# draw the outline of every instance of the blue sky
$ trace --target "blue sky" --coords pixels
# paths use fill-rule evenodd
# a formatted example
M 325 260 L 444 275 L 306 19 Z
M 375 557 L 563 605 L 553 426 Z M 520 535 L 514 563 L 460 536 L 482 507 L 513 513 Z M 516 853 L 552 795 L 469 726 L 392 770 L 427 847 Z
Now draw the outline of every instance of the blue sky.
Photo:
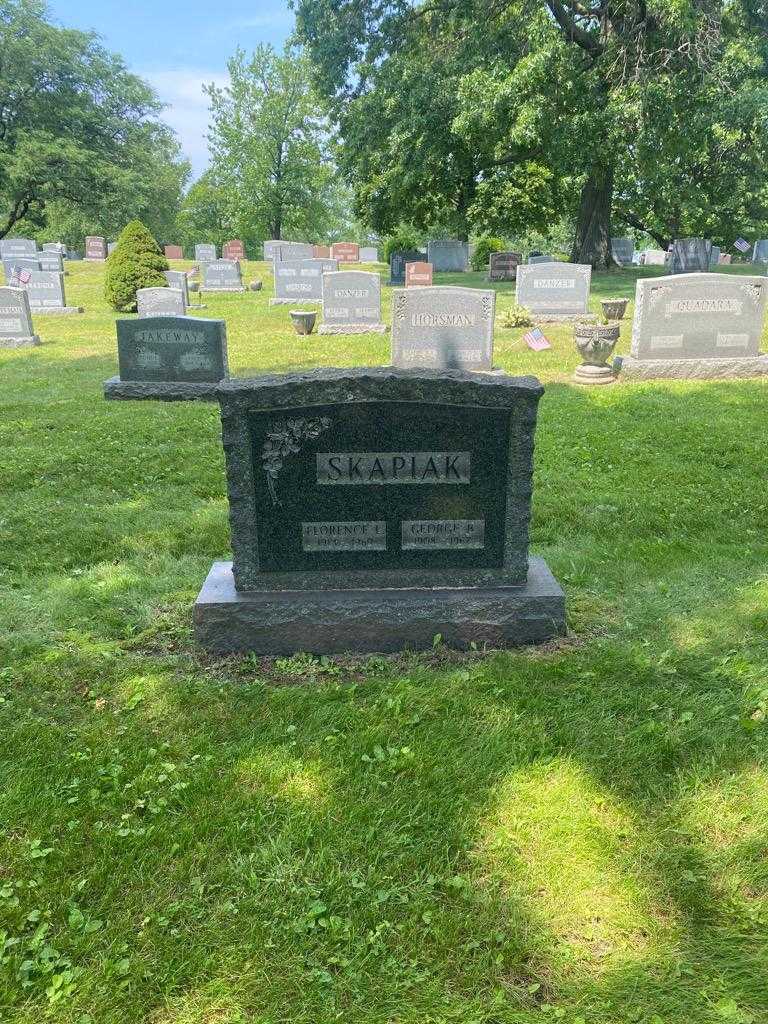
M 226 62 L 238 45 L 248 51 L 262 41 L 280 46 L 293 29 L 294 14 L 282 0 L 258 0 L 254 3 L 219 0 L 121 0 L 48 0 L 52 19 L 65 26 L 97 31 L 108 49 L 122 54 L 129 68 L 151 82 L 163 102 L 170 104 L 164 113 L 165 120 L 176 130 L 185 153 L 192 162 L 195 176 L 205 168 L 208 158 L 205 134 L 207 123 L 207 107 L 201 84 L 213 81 L 222 85 L 226 80 Z

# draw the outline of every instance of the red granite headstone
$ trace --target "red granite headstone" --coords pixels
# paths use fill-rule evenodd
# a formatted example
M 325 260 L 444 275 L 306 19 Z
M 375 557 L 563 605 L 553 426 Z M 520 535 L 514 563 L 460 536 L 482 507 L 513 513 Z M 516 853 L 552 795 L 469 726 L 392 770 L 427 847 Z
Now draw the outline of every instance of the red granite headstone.
M 405 268 L 405 286 L 431 286 L 433 282 L 433 265 L 428 262 L 407 262 Z
M 105 238 L 100 236 L 87 236 L 85 240 L 85 260 L 105 260 L 107 257 L 107 246 Z
M 511 281 L 516 280 L 517 268 L 522 262 L 522 254 L 517 252 L 508 251 L 492 252 L 489 258 L 489 281 Z
M 359 262 L 359 244 L 348 242 L 336 242 L 331 247 L 330 258 L 337 259 L 340 263 L 355 263 Z
M 222 250 L 222 259 L 235 260 L 245 260 L 245 252 L 244 243 L 240 240 L 230 240 L 223 245 Z
M 181 246 L 175 245 L 166 245 L 164 249 L 164 253 L 167 259 L 179 260 L 183 259 L 183 250 Z
M 321 258 L 326 259 L 331 258 L 331 247 L 326 245 L 313 245 L 313 258 Z

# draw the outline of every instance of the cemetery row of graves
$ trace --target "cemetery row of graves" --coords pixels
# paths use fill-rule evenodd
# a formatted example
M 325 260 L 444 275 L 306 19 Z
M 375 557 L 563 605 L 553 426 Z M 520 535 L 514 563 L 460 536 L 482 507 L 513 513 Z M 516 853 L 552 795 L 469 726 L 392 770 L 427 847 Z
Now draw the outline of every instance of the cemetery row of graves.
M 753 1022 L 765 1015 L 767 775 L 762 766 L 766 705 L 764 431 L 767 268 L 760 260 L 724 266 L 696 242 L 681 268 L 644 259 L 607 275 L 526 252 L 492 258 L 486 271 L 470 272 L 459 246 L 394 254 L 389 265 L 281 242 L 256 261 L 236 249 L 173 255 L 165 286 L 137 296 L 137 314 L 115 314 L 104 298 L 104 259 L 62 259 L 60 305 L 73 315 L 50 315 L 20 254 L 10 252 L 0 316 L 2 393 L 0 704 L 3 817 L 11 823 L 0 880 L 0 1003 L 10 1023 L 95 1021 L 402 1020 L 533 1022 Z

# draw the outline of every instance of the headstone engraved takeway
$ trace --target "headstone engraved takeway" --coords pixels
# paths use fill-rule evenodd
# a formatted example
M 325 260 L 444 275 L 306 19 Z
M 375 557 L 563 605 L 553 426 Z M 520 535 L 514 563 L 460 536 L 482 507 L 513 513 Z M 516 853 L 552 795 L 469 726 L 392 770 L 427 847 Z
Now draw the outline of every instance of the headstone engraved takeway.
M 763 329 L 768 291 L 768 278 L 701 273 L 651 278 L 637 281 L 630 356 L 616 360 L 623 375 L 631 377 L 694 377 L 698 378 L 761 375 L 768 372 L 768 357 L 759 351 Z
M 518 305 L 523 306 L 539 319 L 565 319 L 575 316 L 584 317 L 589 314 L 588 306 L 591 278 L 591 266 L 558 262 L 547 262 L 518 267 L 516 295 Z
M 0 287 L 0 348 L 17 348 L 35 346 L 40 345 L 40 338 L 34 333 L 28 295 L 24 289 L 11 287 Z
M 117 332 L 119 375 L 105 383 L 105 397 L 113 399 L 213 399 L 215 392 L 215 385 L 228 376 L 225 321 L 183 316 L 156 316 L 143 319 L 117 320 Z
M 302 258 L 295 260 L 274 261 L 273 267 L 275 294 L 269 301 L 269 305 L 280 305 L 310 303 L 314 304 L 323 302 L 323 274 L 338 271 L 338 261 L 331 259 Z
M 346 270 L 322 273 L 323 322 L 317 332 L 323 334 L 337 334 L 384 333 L 387 329 L 381 318 L 381 283 L 379 274 L 370 272 Z
M 396 289 L 393 294 L 392 339 L 392 364 L 402 368 L 424 367 L 437 369 L 492 370 L 493 334 L 495 310 L 495 291 L 449 286 L 436 287 Z
M 232 563 L 215 563 L 194 607 L 198 642 L 215 651 L 254 650 L 263 653 L 366 651 L 430 647 L 437 631 L 449 645 L 527 643 L 562 635 L 565 627 L 563 593 L 541 560 L 528 557 L 533 441 L 540 386 L 534 378 L 374 368 L 327 370 L 224 382 L 218 386 L 230 508 Z

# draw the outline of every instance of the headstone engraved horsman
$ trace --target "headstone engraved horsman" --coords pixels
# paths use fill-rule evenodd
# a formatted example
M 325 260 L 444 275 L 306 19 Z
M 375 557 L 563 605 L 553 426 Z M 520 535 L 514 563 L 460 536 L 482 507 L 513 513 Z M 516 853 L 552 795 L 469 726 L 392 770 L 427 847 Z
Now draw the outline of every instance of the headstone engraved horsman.
M 295 260 L 275 261 L 273 265 L 275 294 L 269 301 L 270 306 L 297 303 L 321 303 L 323 299 L 323 274 L 338 271 L 338 262 L 334 259 L 303 258 Z
M 169 287 L 140 288 L 137 292 L 137 308 L 138 316 L 142 319 L 156 317 L 179 317 L 186 315 L 186 305 L 184 299 L 184 292 L 180 289 L 176 289 Z
M 543 390 L 536 379 L 377 367 L 302 373 L 226 382 L 218 386 L 230 508 L 233 562 L 215 562 L 193 610 L 198 642 L 215 652 L 250 650 L 263 654 L 322 653 L 430 648 L 437 633 L 448 646 L 503 646 L 547 640 L 564 633 L 564 595 L 543 561 L 528 555 L 535 411 Z
M 495 292 L 463 287 L 437 286 L 438 287 L 397 289 L 393 296 L 392 321 L 392 365 L 404 368 L 424 367 L 436 369 L 492 370 L 493 334 L 495 310 Z
M 439 239 L 428 242 L 427 251 L 427 261 L 431 263 L 435 272 L 466 272 L 469 255 L 467 243 L 454 239 Z
M 16 348 L 40 345 L 40 337 L 34 333 L 28 296 L 24 289 L 11 287 L 0 287 L 0 348 Z
M 528 264 L 517 269 L 516 302 L 530 311 L 539 321 L 555 321 L 576 317 L 583 319 L 593 319 L 588 310 L 592 266 L 559 262 Z
M 323 321 L 317 331 L 321 334 L 385 333 L 387 329 L 381 318 L 381 283 L 379 273 L 346 270 L 322 274 Z
M 117 332 L 119 375 L 106 381 L 103 388 L 107 399 L 214 400 L 216 384 L 228 376 L 226 325 L 225 321 L 183 316 L 161 316 L 142 319 L 117 320 Z
M 630 357 L 618 357 L 616 364 L 623 376 L 642 379 L 663 378 L 715 378 L 756 376 L 768 373 L 768 356 L 759 350 L 765 317 L 768 277 L 738 276 L 707 273 L 651 278 L 637 281 Z
M 202 290 L 210 292 L 241 292 L 245 290 L 243 285 L 240 265 L 238 261 L 221 259 L 202 263 L 203 277 Z
M 54 315 L 83 314 L 83 307 L 77 306 L 68 306 L 66 302 L 64 276 L 62 272 L 44 271 L 30 271 L 29 280 L 23 283 L 29 298 L 31 310 L 35 313 Z

